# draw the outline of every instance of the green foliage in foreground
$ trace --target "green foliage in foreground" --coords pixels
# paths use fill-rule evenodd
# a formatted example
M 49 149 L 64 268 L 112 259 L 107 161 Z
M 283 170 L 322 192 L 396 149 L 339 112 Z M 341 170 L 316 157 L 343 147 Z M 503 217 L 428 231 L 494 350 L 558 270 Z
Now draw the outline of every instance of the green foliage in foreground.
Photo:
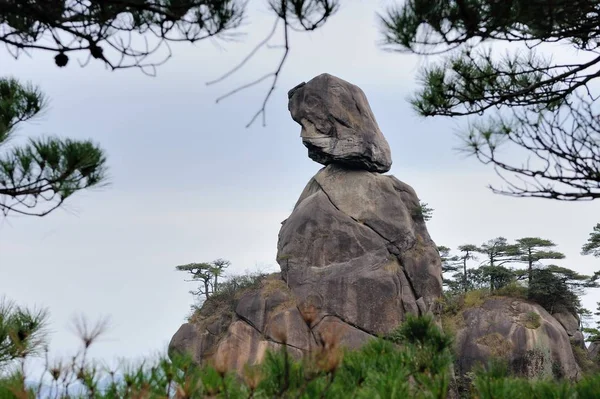
M 263 365 L 247 367 L 242 377 L 226 372 L 224 366 L 217 363 L 214 368 L 195 368 L 189 358 L 181 358 L 170 361 L 165 358 L 152 362 L 151 366 L 126 367 L 119 372 L 104 372 L 84 360 L 90 342 L 84 340 L 83 352 L 69 364 L 48 366 L 45 387 L 25 385 L 25 378 L 18 367 L 0 379 L 0 398 L 32 398 L 41 396 L 63 398 L 265 398 L 447 398 L 452 388 L 452 339 L 440 330 L 430 317 L 411 318 L 386 338 L 375 339 L 358 351 L 349 352 L 340 349 L 335 331 L 323 336 L 318 348 L 313 355 L 297 360 L 284 350 L 267 353 Z M 475 371 L 468 397 L 485 399 L 554 398 L 596 398 L 600 389 L 600 375 L 590 376 L 575 384 L 566 382 L 544 380 L 530 381 L 508 377 L 507 368 L 502 364 L 492 363 Z

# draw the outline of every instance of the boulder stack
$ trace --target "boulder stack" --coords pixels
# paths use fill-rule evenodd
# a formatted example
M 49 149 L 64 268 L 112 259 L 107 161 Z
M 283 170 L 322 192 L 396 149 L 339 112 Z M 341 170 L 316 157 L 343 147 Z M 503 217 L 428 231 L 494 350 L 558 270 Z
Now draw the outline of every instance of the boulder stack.
M 380 174 L 389 171 L 392 163 L 390 148 L 377 123 L 364 93 L 356 86 L 329 74 L 323 74 L 297 86 L 288 93 L 291 117 L 302 126 L 301 137 L 311 159 L 325 165 L 307 184 L 288 219 L 283 222 L 279 235 L 277 259 L 282 272 L 268 277 L 256 287 L 239 293 L 234 300 L 223 304 L 207 302 L 192 323 L 185 323 L 171 340 L 170 351 L 190 351 L 199 363 L 219 362 L 231 369 L 241 370 L 244 364 L 259 362 L 267 349 L 286 345 L 297 357 L 309 350 L 323 332 L 335 330 L 342 344 L 351 348 L 357 348 L 372 337 L 390 332 L 400 324 L 408 313 L 418 315 L 433 312 L 442 292 L 441 261 L 435 244 L 427 232 L 418 197 L 411 187 L 392 176 Z

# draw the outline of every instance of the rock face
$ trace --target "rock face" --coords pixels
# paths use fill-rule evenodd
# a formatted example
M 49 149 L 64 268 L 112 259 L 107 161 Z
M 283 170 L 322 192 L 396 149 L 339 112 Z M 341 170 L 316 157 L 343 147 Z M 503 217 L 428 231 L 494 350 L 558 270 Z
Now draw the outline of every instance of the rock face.
M 393 177 L 359 170 L 349 170 L 337 165 L 330 165 L 323 169 L 308 183 L 289 218 L 284 221 L 279 235 L 278 258 L 283 278 L 287 281 L 299 304 L 309 303 L 316 308 L 320 317 L 331 315 L 371 334 L 385 333 L 396 327 L 402 322 L 405 313 L 422 314 L 431 310 L 434 302 L 441 294 L 441 268 L 439 255 L 435 245 L 429 236 L 419 212 L 419 201 L 412 188 Z
M 576 379 L 580 376 L 580 369 L 575 359 L 567 333 L 560 323 L 539 305 L 512 298 L 489 298 L 481 306 L 467 309 L 458 315 L 456 343 L 457 355 L 457 375 L 465 375 L 478 363 L 485 364 L 492 357 L 499 357 L 508 361 L 514 373 L 530 378 L 541 377 Z
M 597 363 L 600 362 L 600 356 L 599 358 L 600 352 L 600 342 L 596 341 L 597 342 L 591 342 L 588 348 L 588 357 L 593 361 Z
M 289 108 L 292 116 L 302 127 L 302 139 L 312 159 L 325 165 L 307 184 L 288 219 L 283 222 L 279 235 L 277 260 L 281 268 L 281 274 L 269 276 L 259 286 L 245 291 L 232 301 L 208 300 L 192 322 L 184 324 L 171 340 L 170 353 L 191 352 L 197 362 L 240 371 L 244 364 L 260 362 L 266 350 L 286 345 L 296 357 L 311 349 L 324 334 L 335 333 L 342 347 L 357 348 L 376 335 L 388 333 L 402 323 L 407 313 L 418 315 L 436 311 L 436 300 L 442 294 L 441 261 L 436 247 L 426 229 L 417 195 L 411 187 L 392 176 L 385 176 L 378 173 L 388 171 L 391 165 L 390 149 L 377 124 L 364 94 L 358 87 L 330 75 L 323 74 L 289 92 Z
M 298 85 L 288 93 L 290 111 L 293 119 L 302 126 L 301 136 L 304 144 L 308 149 L 309 157 L 319 163 L 326 165 L 334 163 L 350 167 L 376 172 L 388 172 L 392 163 L 389 145 L 380 130 L 364 93 L 360 88 L 343 80 L 328 74 L 322 74 L 305 83 Z
M 578 346 L 583 349 L 585 349 L 585 338 L 582 332 L 579 327 L 579 322 L 578 318 L 574 315 L 567 309 L 562 307 L 555 310 L 552 315 L 563 327 L 567 333 L 571 341 L 574 345 Z

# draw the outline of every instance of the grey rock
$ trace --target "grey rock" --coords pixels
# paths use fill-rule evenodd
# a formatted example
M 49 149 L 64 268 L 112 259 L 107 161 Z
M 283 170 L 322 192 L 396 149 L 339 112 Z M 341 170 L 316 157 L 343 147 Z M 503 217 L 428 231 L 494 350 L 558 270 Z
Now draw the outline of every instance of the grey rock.
M 315 326 L 314 330 L 321 340 L 327 341 L 327 335 L 328 335 L 334 338 L 337 345 L 344 348 L 352 350 L 358 349 L 368 341 L 374 338 L 374 336 L 367 333 L 348 324 L 333 316 L 326 316 Z
M 594 341 L 596 342 L 591 342 L 588 348 L 588 355 L 591 360 L 597 363 L 600 363 L 600 356 L 599 358 L 600 352 L 600 342 L 598 341 Z
M 457 373 L 464 376 L 478 363 L 484 364 L 492 357 L 499 357 L 508 361 L 514 373 L 529 378 L 543 377 L 554 378 L 579 379 L 581 371 L 576 362 L 567 333 L 560 323 L 539 305 L 512 298 L 488 298 L 482 306 L 467 309 L 457 316 L 455 322 L 458 327 L 456 338 L 457 364 Z M 533 312 L 539 316 L 539 326 L 524 322 L 526 315 Z
M 585 342 L 585 336 L 584 336 L 582 331 L 576 331 L 570 338 L 571 341 L 574 345 L 579 347 L 583 349 L 586 349 Z
M 392 177 L 366 171 L 346 169 L 337 165 L 330 165 L 321 170 L 306 186 L 291 215 L 283 224 L 279 234 L 278 259 L 285 279 L 296 296 L 302 298 L 310 294 L 323 295 L 323 314 L 335 315 L 372 333 L 387 332 L 401 321 L 405 312 L 416 314 L 426 313 L 441 294 L 441 263 L 435 244 L 429 236 L 423 220 L 416 213 L 419 201 L 411 187 Z M 376 303 L 382 308 L 374 312 L 381 317 L 385 314 L 389 321 L 358 321 L 360 312 L 352 306 L 363 306 Z M 382 295 L 381 301 L 366 298 L 360 300 L 367 286 L 370 295 Z
M 557 308 L 552 315 L 563 327 L 567 333 L 573 343 L 583 349 L 585 348 L 585 340 L 582 332 L 580 331 L 578 318 L 567 309 L 562 307 Z
M 569 336 L 573 336 L 579 329 L 579 322 L 577 318 L 571 313 L 565 309 L 560 309 L 552 314 L 555 319 L 561 324 Z
M 302 126 L 301 136 L 304 144 L 308 149 L 309 157 L 313 160 L 324 165 L 336 163 L 355 168 L 378 172 L 388 172 L 392 164 L 390 148 L 377 123 L 364 92 L 357 86 L 329 74 L 321 74 L 308 82 L 297 86 L 288 93 L 289 101 L 288 107 L 293 119 Z

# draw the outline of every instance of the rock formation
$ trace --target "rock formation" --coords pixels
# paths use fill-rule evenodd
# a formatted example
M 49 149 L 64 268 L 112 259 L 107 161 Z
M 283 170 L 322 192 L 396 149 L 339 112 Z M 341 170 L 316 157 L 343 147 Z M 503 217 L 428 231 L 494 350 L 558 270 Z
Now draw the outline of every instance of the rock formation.
M 170 350 L 192 352 L 198 362 L 218 362 L 238 371 L 247 362 L 253 363 L 261 360 L 266 350 L 285 344 L 296 355 L 309 350 L 324 330 L 335 330 L 346 347 L 355 348 L 374 336 L 389 332 L 400 324 L 408 313 L 417 315 L 435 311 L 436 300 L 441 294 L 441 261 L 435 245 L 429 236 L 420 209 L 419 199 L 412 188 L 394 177 L 377 173 L 388 171 L 391 165 L 390 148 L 379 128 L 364 94 L 358 87 L 328 74 L 323 74 L 289 91 L 289 108 L 293 119 L 302 126 L 301 137 L 309 152 L 309 158 L 325 165 L 307 184 L 288 219 L 283 222 L 279 235 L 277 260 L 282 273 L 265 279 L 258 287 L 239 294 L 234 303 L 216 304 L 209 300 L 198 314 L 194 323 L 184 324 L 171 340 Z
M 289 91 L 289 109 L 293 119 L 302 126 L 301 137 L 311 159 L 325 165 L 307 184 L 288 219 L 282 222 L 277 245 L 277 260 L 282 271 L 266 277 L 254 286 L 240 291 L 230 298 L 214 297 L 206 301 L 190 322 L 181 326 L 170 342 L 170 352 L 189 352 L 197 363 L 216 363 L 225 368 L 241 371 L 245 363 L 259 363 L 267 350 L 285 346 L 297 358 L 314 347 L 322 334 L 335 331 L 343 346 L 357 348 L 374 336 L 387 333 L 403 322 L 406 314 L 439 314 L 438 303 L 442 293 L 441 262 L 436 246 L 428 234 L 417 195 L 411 187 L 392 176 L 379 174 L 391 168 L 390 148 L 379 128 L 364 94 L 358 87 L 328 74 L 323 74 Z M 464 376 L 478 362 L 486 362 L 492 355 L 506 358 L 517 372 L 529 376 L 551 373 L 575 379 L 579 372 L 569 340 L 580 346 L 582 342 L 575 317 L 566 312 L 559 312 L 553 317 L 539 306 L 512 298 L 488 298 L 481 306 L 469 308 L 456 315 L 453 322 L 457 333 L 457 373 Z
M 487 361 L 493 357 L 506 360 L 514 373 L 530 378 L 540 377 L 578 379 L 581 371 L 575 359 L 567 332 L 557 320 L 539 305 L 513 298 L 493 297 L 486 300 L 481 306 L 465 309 L 455 318 L 456 334 L 457 375 L 466 375 L 478 363 L 485 365 Z
M 323 74 L 297 86 L 288 93 L 291 117 L 302 126 L 301 136 L 304 144 L 309 149 L 309 157 L 315 161 L 324 165 L 334 163 L 363 170 L 378 172 L 388 172 L 392 164 L 390 148 L 378 126 L 365 95 L 359 87 L 328 74 Z

